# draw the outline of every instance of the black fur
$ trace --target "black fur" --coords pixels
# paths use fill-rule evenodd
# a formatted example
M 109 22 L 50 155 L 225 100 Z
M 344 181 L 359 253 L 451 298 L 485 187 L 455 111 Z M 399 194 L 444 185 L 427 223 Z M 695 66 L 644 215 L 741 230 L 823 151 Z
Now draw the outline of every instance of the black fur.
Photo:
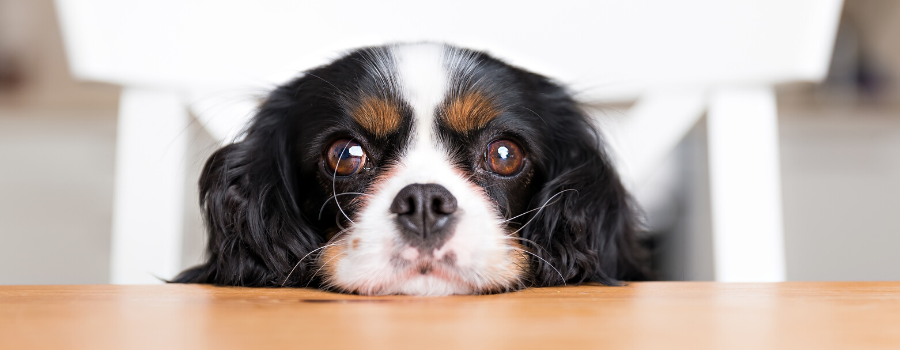
M 349 224 L 331 200 L 320 217 L 320 208 L 331 195 L 332 177 L 323 168 L 320 151 L 334 139 L 353 138 L 364 144 L 374 167 L 364 172 L 334 183 L 337 192 L 365 192 L 375 176 L 390 168 L 390 164 L 401 153 L 409 133 L 409 107 L 396 97 L 405 125 L 394 134 L 378 138 L 353 123 L 341 107 L 355 92 L 386 95 L 394 93 L 384 82 L 386 77 L 372 72 L 366 63 L 385 54 L 386 48 L 360 49 L 326 66 L 309 71 L 301 77 L 274 90 L 260 108 L 242 140 L 218 150 L 208 160 L 200 180 L 200 196 L 209 235 L 207 262 L 180 273 L 172 282 L 249 286 L 319 286 L 321 282 L 313 276 L 317 268 L 315 259 L 308 258 L 294 268 L 300 259 L 322 245 L 340 228 Z M 637 217 L 630 198 L 604 150 L 603 142 L 583 111 L 564 89 L 546 78 L 511 66 L 480 53 L 462 50 L 479 64 L 468 81 L 483 81 L 481 88 L 505 108 L 503 113 L 482 130 L 460 134 L 443 127 L 439 129 L 445 144 L 457 146 L 451 150 L 453 159 L 494 200 L 499 211 L 509 218 L 549 202 L 554 203 L 514 220 L 510 231 L 523 227 L 518 235 L 531 241 L 523 245 L 543 259 L 531 260 L 530 285 L 547 286 L 593 282 L 614 285 L 619 281 L 648 279 L 646 254 L 637 241 Z M 528 155 L 521 174 L 505 179 L 485 171 L 480 163 L 484 144 L 499 136 L 519 141 Z M 336 199 L 351 218 L 358 204 L 351 195 Z

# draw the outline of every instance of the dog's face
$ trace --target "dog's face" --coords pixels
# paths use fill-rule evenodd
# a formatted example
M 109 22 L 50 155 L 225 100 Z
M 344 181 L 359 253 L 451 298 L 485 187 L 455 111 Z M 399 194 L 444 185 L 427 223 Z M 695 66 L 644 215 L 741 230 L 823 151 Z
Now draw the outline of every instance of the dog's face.
M 176 281 L 247 285 L 313 285 L 340 291 L 368 294 L 450 295 L 508 291 L 531 285 L 550 285 L 588 281 L 614 283 L 616 278 L 639 277 L 642 272 L 633 240 L 634 219 L 626 195 L 587 120 L 565 91 L 547 79 L 507 65 L 482 53 L 434 44 L 415 44 L 360 49 L 275 90 L 263 105 L 243 141 L 224 147 L 209 159 L 200 185 L 210 233 L 209 262 L 179 275 Z
M 501 67 L 479 66 L 475 54 L 434 45 L 411 45 L 361 52 L 350 68 L 360 79 L 335 88 L 344 91 L 339 114 L 334 121 L 336 128 L 313 133 L 320 139 L 308 147 L 307 160 L 324 151 L 318 176 L 319 184 L 327 195 L 349 194 L 337 212 L 337 220 L 348 221 L 346 229 L 334 234 L 336 243 L 324 248 L 323 276 L 330 286 L 366 294 L 465 294 L 488 290 L 504 290 L 520 284 L 528 269 L 527 254 L 513 233 L 517 227 L 505 221 L 512 213 L 520 213 L 533 194 L 534 167 L 529 157 L 541 148 L 528 142 L 540 142 L 535 115 L 529 116 L 524 94 Z

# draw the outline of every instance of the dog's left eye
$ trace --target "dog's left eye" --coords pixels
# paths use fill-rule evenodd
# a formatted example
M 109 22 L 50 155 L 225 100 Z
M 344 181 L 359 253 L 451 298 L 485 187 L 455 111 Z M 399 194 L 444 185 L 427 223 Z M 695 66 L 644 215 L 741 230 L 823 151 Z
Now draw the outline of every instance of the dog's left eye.
M 524 155 L 519 145 L 510 140 L 501 139 L 492 142 L 488 144 L 485 156 L 485 164 L 488 170 L 502 176 L 510 176 L 514 175 L 520 171 L 524 163 Z
M 350 139 L 339 139 L 331 144 L 326 151 L 325 158 L 327 164 L 332 172 L 338 176 L 348 176 L 357 173 L 364 165 L 367 157 L 361 145 L 355 141 Z

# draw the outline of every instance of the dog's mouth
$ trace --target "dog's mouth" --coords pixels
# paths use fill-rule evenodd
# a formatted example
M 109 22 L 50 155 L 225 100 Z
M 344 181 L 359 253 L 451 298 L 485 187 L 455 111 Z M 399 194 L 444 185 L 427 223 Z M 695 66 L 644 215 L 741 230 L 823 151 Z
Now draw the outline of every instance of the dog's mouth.
M 457 285 L 463 285 L 468 286 L 471 284 L 464 279 L 460 270 L 456 265 L 456 254 L 452 251 L 447 251 L 442 249 L 438 249 L 422 254 L 419 249 L 407 246 L 394 258 L 394 264 L 400 281 L 404 281 L 424 277 L 430 277 L 442 280 Z
M 404 243 L 389 239 L 385 244 L 391 246 L 386 260 L 379 259 L 372 245 L 357 244 L 358 238 L 345 245 L 339 245 L 326 250 L 322 257 L 326 285 L 344 291 L 367 295 L 405 294 L 409 295 L 434 296 L 461 294 L 477 294 L 511 290 L 519 286 L 527 264 L 523 254 L 518 254 L 519 249 L 510 246 L 500 247 L 488 252 L 474 250 L 471 244 L 450 239 L 446 244 L 436 249 L 430 246 L 418 246 L 413 243 Z M 349 254 L 357 255 L 343 260 Z
M 445 265 L 428 262 L 424 262 L 403 270 L 400 274 L 403 277 L 399 278 L 404 281 L 412 280 L 418 278 L 433 278 L 458 286 L 471 287 L 471 283 L 467 282 L 456 269 Z

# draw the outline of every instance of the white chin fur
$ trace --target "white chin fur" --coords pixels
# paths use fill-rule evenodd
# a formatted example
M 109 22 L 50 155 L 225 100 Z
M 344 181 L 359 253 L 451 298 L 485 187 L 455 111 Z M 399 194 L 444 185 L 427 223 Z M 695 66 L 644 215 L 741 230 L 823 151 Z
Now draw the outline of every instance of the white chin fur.
M 426 296 L 444 296 L 458 294 L 471 294 L 475 292 L 471 287 L 466 286 L 444 280 L 435 276 L 415 276 L 397 285 L 396 291 L 392 291 L 386 294 L 400 294 Z

